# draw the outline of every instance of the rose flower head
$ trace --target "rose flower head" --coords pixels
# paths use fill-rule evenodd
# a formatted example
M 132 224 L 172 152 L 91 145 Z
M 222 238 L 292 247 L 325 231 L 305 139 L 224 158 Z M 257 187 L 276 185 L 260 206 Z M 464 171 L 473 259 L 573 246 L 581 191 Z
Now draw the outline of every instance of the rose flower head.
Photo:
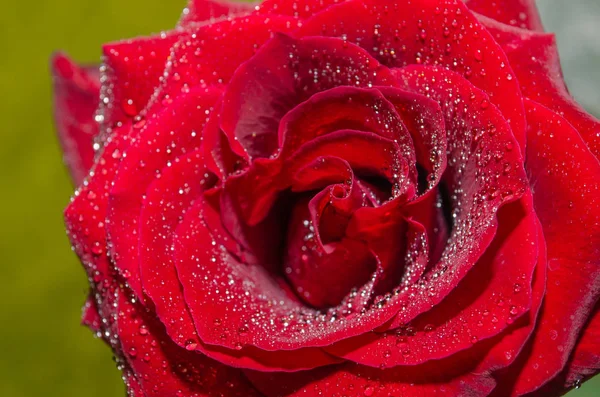
M 600 288 L 600 123 L 574 101 L 563 82 L 554 36 L 544 31 L 533 0 L 267 0 L 259 4 L 191 0 L 176 27 L 159 35 L 106 44 L 101 67 L 80 67 L 61 53 L 52 58 L 57 129 L 77 190 L 65 212 L 68 234 L 92 285 L 82 320 L 112 347 L 131 397 L 481 396 L 559 395 L 596 373 L 600 365 L 600 321 L 597 308 Z

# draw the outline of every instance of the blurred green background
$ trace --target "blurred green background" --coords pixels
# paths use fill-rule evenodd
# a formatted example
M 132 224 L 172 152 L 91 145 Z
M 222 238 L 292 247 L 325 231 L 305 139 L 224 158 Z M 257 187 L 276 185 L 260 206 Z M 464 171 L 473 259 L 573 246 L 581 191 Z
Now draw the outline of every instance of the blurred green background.
M 87 290 L 87 280 L 67 241 L 62 222 L 62 210 L 67 203 L 72 190 L 55 137 L 51 117 L 51 87 L 47 65 L 50 54 L 57 49 L 63 49 L 79 62 L 94 63 L 99 59 L 100 47 L 104 42 L 151 33 L 173 26 L 186 0 L 105 0 L 101 2 L 81 0 L 39 0 L 35 2 L 20 1 L 4 3 L 0 15 L 0 115 L 0 185 L 0 307 L 0 397 L 42 396 L 80 396 L 93 397 L 124 396 L 124 389 L 108 348 L 85 328 L 79 325 L 81 309 Z M 600 114 L 600 46 L 597 38 L 600 31 L 600 2 L 596 0 L 539 0 L 548 30 L 557 31 L 568 82 L 577 96 L 592 113 Z M 600 377 L 572 393 L 574 397 L 600 396 Z

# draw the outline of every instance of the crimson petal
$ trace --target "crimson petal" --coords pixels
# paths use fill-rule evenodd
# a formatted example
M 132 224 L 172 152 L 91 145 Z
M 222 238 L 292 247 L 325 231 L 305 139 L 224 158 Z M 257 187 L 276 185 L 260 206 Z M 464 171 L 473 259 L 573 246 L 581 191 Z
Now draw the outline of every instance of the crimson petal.
M 225 92 L 221 117 L 221 126 L 231 142 L 236 138 L 250 157 L 268 157 L 275 152 L 278 142 L 277 136 L 279 121 L 291 109 L 317 92 L 344 85 L 356 86 L 393 85 L 394 80 L 388 69 L 381 66 L 378 62 L 357 46 L 332 38 L 314 37 L 297 40 L 282 34 L 278 34 L 266 44 L 247 62 L 236 71 Z
M 161 172 L 161 178 L 156 179 L 147 187 L 139 220 L 139 259 L 141 275 L 144 291 L 154 303 L 157 316 L 165 326 L 167 332 L 173 341 L 183 347 L 191 343 L 198 343 L 195 329 L 184 300 L 174 263 L 172 257 L 172 237 L 181 217 L 204 190 L 209 188 L 214 184 L 214 180 L 204 166 L 201 150 L 196 150 L 173 161 L 173 165 Z
M 250 13 L 254 9 L 255 5 L 252 3 L 236 1 L 222 0 L 188 0 L 188 3 L 179 22 L 179 26 L 186 28 L 192 27 L 194 23 L 207 22 L 214 22 L 215 19 L 226 17 L 236 16 Z
M 164 332 L 162 325 L 139 302 L 134 303 L 126 291 L 119 290 L 117 301 L 118 313 L 117 317 L 118 335 L 125 356 L 135 374 L 146 374 L 138 379 L 139 385 L 147 397 L 169 397 L 192 396 L 207 397 L 217 395 L 228 397 L 259 397 L 260 395 L 246 380 L 240 370 L 223 365 L 204 356 L 175 345 Z
M 543 25 L 534 0 L 463 0 L 471 10 L 491 18 L 508 25 L 535 31 L 544 31 Z
M 114 132 L 113 136 L 103 150 L 91 173 L 91 177 L 76 191 L 74 197 L 64 213 L 67 232 L 75 251 L 82 263 L 93 286 L 102 290 L 107 282 L 111 268 L 107 253 L 105 225 L 108 196 L 106 192 L 110 189 L 111 184 L 120 162 L 123 151 L 130 145 L 127 138 L 132 129 L 131 124 L 125 124 Z M 103 318 L 106 317 L 100 313 Z
M 301 19 L 305 19 L 322 10 L 334 4 L 346 1 L 344 0 L 310 0 L 290 1 L 270 0 L 266 0 L 257 7 L 257 13 L 272 15 L 283 15 L 292 16 Z
M 176 31 L 172 31 L 160 35 L 117 42 L 104 45 L 103 50 L 102 82 L 100 110 L 101 124 L 108 129 L 118 122 L 132 118 L 145 109 L 155 90 L 163 73 L 172 46 L 182 34 Z
M 454 372 L 451 368 L 432 367 L 424 369 L 410 370 L 405 367 L 384 370 L 347 364 L 342 366 L 337 366 L 290 374 L 274 373 L 274 374 L 251 371 L 245 371 L 246 376 L 255 387 L 267 397 L 291 397 L 352 396 L 385 397 L 397 395 L 415 397 L 429 397 L 433 395 L 443 397 L 468 396 L 486 396 L 494 389 L 495 383 L 490 377 L 484 377 L 467 373 L 445 378 L 440 380 L 437 374 L 441 371 L 450 374 Z
M 278 16 L 264 16 L 252 14 L 247 16 L 241 16 L 231 19 L 227 19 L 210 24 L 202 24 L 194 25 L 185 31 L 174 44 L 170 50 L 168 63 L 164 69 L 163 77 L 159 83 L 153 85 L 155 92 L 150 108 L 154 112 L 163 107 L 178 96 L 196 86 L 219 85 L 227 84 L 238 67 L 255 54 L 257 48 L 261 46 L 276 32 L 287 32 L 297 27 L 298 21 L 290 17 Z
M 600 167 L 596 158 L 590 153 L 578 134 L 566 120 L 539 104 L 527 99 L 526 104 L 529 126 L 526 166 L 533 192 L 535 209 L 542 225 L 548 248 L 548 280 L 545 301 L 531 347 L 512 393 L 518 395 L 534 391 L 550 380 L 563 369 L 600 295 L 600 274 L 599 270 L 600 243 Z
M 401 155 L 410 167 L 411 172 L 415 172 L 416 160 L 412 138 L 399 115 L 396 111 L 396 107 L 384 97 L 379 89 L 342 86 L 317 93 L 304 102 L 295 107 L 284 116 L 279 123 L 278 134 L 279 145 L 281 149 L 280 157 L 286 158 L 290 156 L 302 145 L 316 138 L 335 131 L 344 129 L 371 132 L 385 138 L 394 140 L 401 149 Z M 432 131 L 433 135 L 438 131 Z
M 554 35 L 530 32 L 500 24 L 494 21 L 482 19 L 482 21 L 502 45 L 512 65 L 524 95 L 550 109 L 563 117 L 577 130 L 596 158 L 600 158 L 600 120 L 586 112 L 573 98 L 568 91 L 563 78 L 558 52 Z
M 51 62 L 54 90 L 54 117 L 65 160 L 75 185 L 79 185 L 87 174 L 93 163 L 94 157 L 93 140 L 98 135 L 99 127 L 94 118 L 99 103 L 100 87 L 99 69 L 94 67 L 82 67 L 77 65 L 65 56 L 61 54 L 56 54 Z
M 411 134 L 418 164 L 424 168 L 428 173 L 426 178 L 429 188 L 438 184 L 447 164 L 446 151 L 447 143 L 444 118 L 442 111 L 438 103 L 426 96 L 390 87 L 376 87 L 395 108 L 403 123 Z
M 339 37 L 359 45 L 370 53 L 384 65 L 391 67 L 401 67 L 413 64 L 423 64 L 447 68 L 467 77 L 475 86 L 488 93 L 490 102 L 497 106 L 508 121 L 521 148 L 525 148 L 525 120 L 521 93 L 508 59 L 493 37 L 460 0 L 404 2 L 400 4 L 391 0 L 368 0 L 364 2 L 351 1 L 332 6 L 306 20 L 296 33 L 299 37 L 319 35 Z
M 201 142 L 200 134 L 207 119 L 207 115 L 216 101 L 220 92 L 218 89 L 207 90 L 200 87 L 181 97 L 145 123 L 138 137 L 127 151 L 112 184 L 107 212 L 107 234 L 111 243 L 111 253 L 117 267 L 123 276 L 127 279 L 139 298 L 142 298 L 141 285 L 139 274 L 140 265 L 138 251 L 139 228 L 145 226 L 138 223 L 144 195 L 148 186 L 168 163 L 187 151 L 191 151 L 199 147 Z M 131 230 L 138 230 L 134 234 Z
M 501 333 L 505 328 L 530 309 L 532 279 L 538 256 L 537 220 L 530 197 L 520 202 L 508 204 L 501 209 L 498 216 L 499 227 L 493 242 L 469 273 L 446 299 L 408 324 L 411 329 L 409 333 L 390 332 L 383 335 L 369 334 L 344 341 L 327 348 L 328 352 L 357 363 L 377 367 L 394 367 L 400 365 L 412 365 L 443 358 L 462 350 L 470 348 L 473 344 Z
M 569 388 L 580 384 L 583 380 L 592 376 L 600 371 L 600 339 L 600 312 L 597 305 L 594 315 L 586 326 L 578 342 L 572 357 L 568 365 L 568 370 L 566 377 L 565 386 Z
M 353 288 L 358 289 L 367 282 L 377 266 L 377 262 L 365 244 L 359 241 L 345 238 L 345 231 L 351 212 L 357 208 L 367 205 L 366 199 L 356 181 L 353 180 L 350 186 L 339 184 L 330 186 L 311 198 L 307 197 L 298 201 L 294 206 L 288 227 L 287 244 L 284 262 L 286 276 L 295 291 L 302 299 L 313 307 L 322 308 L 337 306 Z
M 174 240 L 174 259 L 184 294 L 201 340 L 205 343 L 216 346 L 222 346 L 232 350 L 241 350 L 260 351 L 247 345 L 253 345 L 269 352 L 262 355 L 267 359 L 272 356 L 270 362 L 273 367 L 285 370 L 307 368 L 334 363 L 339 361 L 317 349 L 303 348 L 301 344 L 292 356 L 272 348 L 280 342 L 272 339 L 272 334 L 255 332 L 257 327 L 271 326 L 266 318 L 255 318 L 256 314 L 276 315 L 279 328 L 286 329 L 288 325 L 282 323 L 285 317 L 303 306 L 288 298 L 275 280 L 270 279 L 264 268 L 240 264 L 219 245 L 205 223 L 206 203 L 199 199 L 185 215 L 183 220 L 176 230 Z M 238 304 L 245 304 L 256 309 L 253 313 L 236 310 Z M 288 337 L 293 339 L 291 329 Z M 257 367 L 255 363 L 247 367 Z

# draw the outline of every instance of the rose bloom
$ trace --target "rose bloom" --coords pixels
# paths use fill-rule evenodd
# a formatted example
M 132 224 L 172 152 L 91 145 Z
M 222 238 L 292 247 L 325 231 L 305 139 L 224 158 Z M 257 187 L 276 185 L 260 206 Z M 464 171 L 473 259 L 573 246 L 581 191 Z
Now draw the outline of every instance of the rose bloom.
M 65 214 L 69 237 L 90 278 L 91 290 L 82 321 L 111 346 L 131 397 L 235 396 L 484 396 L 559 395 L 596 373 L 600 367 L 600 323 L 597 304 L 600 292 L 600 123 L 575 103 L 563 82 L 554 36 L 544 32 L 533 0 L 358 0 L 267 0 L 260 5 L 192 0 L 175 29 L 153 36 L 104 45 L 102 67 L 80 67 L 61 54 L 53 58 L 56 120 L 66 159 L 78 188 Z

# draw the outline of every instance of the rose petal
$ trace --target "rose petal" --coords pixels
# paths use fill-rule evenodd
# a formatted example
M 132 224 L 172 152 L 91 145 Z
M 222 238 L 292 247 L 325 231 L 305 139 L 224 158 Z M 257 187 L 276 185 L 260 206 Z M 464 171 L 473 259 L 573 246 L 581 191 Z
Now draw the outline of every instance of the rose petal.
M 234 142 L 230 143 L 219 125 L 220 121 L 220 109 L 223 107 L 220 101 L 215 106 L 219 111 L 213 112 L 209 115 L 209 118 L 202 133 L 205 153 L 205 161 L 209 169 L 222 180 L 231 174 L 244 168 L 247 164 L 243 156 L 238 155 L 235 151 L 244 153 L 242 148 Z
M 534 0 L 463 0 L 471 10 L 508 25 L 515 26 L 525 29 L 543 32 L 544 28 Z
M 575 130 L 561 117 L 539 104 L 527 99 L 526 103 L 529 126 L 528 133 L 528 146 L 526 166 L 534 196 L 534 206 L 542 225 L 548 248 L 548 280 L 544 306 L 542 310 L 537 328 L 524 364 L 512 391 L 515 396 L 536 390 L 551 379 L 563 369 L 600 295 L 600 276 L 598 264 L 600 256 L 600 167 L 596 159 L 588 150 Z
M 393 78 L 387 69 L 383 67 L 360 48 L 337 39 L 318 37 L 296 40 L 282 34 L 278 34 L 260 49 L 256 55 L 238 69 L 229 84 L 225 93 L 221 118 L 221 127 L 231 142 L 236 138 L 250 157 L 269 157 L 277 148 L 277 133 L 280 120 L 292 108 L 316 93 L 342 85 L 365 86 L 380 84 L 386 85 L 393 84 Z
M 300 37 L 315 35 L 341 37 L 352 43 L 356 43 L 369 52 L 384 65 L 391 67 L 401 67 L 412 64 L 438 65 L 454 71 L 468 78 L 474 85 L 487 93 L 490 102 L 498 107 L 508 121 L 522 150 L 525 146 L 525 120 L 521 94 L 507 57 L 491 35 L 460 0 L 447 0 L 442 3 L 435 1 L 416 1 L 399 3 L 389 0 L 368 0 L 363 3 L 352 1 L 334 5 L 306 20 L 296 34 Z
M 181 94 L 196 86 L 217 85 L 227 84 L 236 69 L 244 62 L 253 56 L 258 48 L 264 44 L 275 32 L 287 32 L 297 27 L 297 21 L 293 18 L 281 16 L 263 16 L 254 14 L 220 21 L 210 24 L 203 24 L 195 25 L 182 34 L 171 50 L 169 60 L 160 83 L 152 85 L 155 91 L 151 108 L 153 113 Z
M 174 258 L 184 294 L 201 340 L 206 343 L 235 350 L 249 350 L 251 355 L 259 350 L 247 346 L 247 342 L 265 337 L 266 347 L 273 344 L 272 336 L 267 333 L 255 333 L 255 323 L 258 319 L 250 320 L 256 313 L 234 310 L 235 305 L 246 303 L 262 311 L 261 303 L 270 304 L 263 300 L 271 294 L 280 296 L 276 304 L 299 309 L 298 304 L 288 298 L 275 280 L 270 279 L 264 268 L 250 266 L 238 263 L 215 242 L 203 219 L 203 215 L 206 211 L 205 204 L 199 201 L 185 214 L 184 219 L 177 229 L 174 239 Z M 305 349 L 301 347 L 291 355 L 284 351 L 271 351 L 262 355 L 269 360 L 274 369 L 284 370 L 308 368 L 334 363 L 339 361 L 317 349 Z M 248 295 L 242 291 L 260 287 L 261 293 L 254 291 L 254 295 Z M 290 312 L 273 307 L 274 311 L 281 314 Z M 255 368 L 256 364 L 247 367 Z
M 400 365 L 412 365 L 443 358 L 470 347 L 479 341 L 497 335 L 530 309 L 533 273 L 538 259 L 537 238 L 537 220 L 530 200 L 508 204 L 499 211 L 498 220 L 499 227 L 491 245 L 460 284 L 440 303 L 408 324 L 411 333 L 393 331 L 380 335 L 373 333 L 346 340 L 326 348 L 328 352 L 353 362 L 374 367 L 394 367 Z
M 171 339 L 181 347 L 204 354 L 228 366 L 248 368 L 267 371 L 282 370 L 286 371 L 310 368 L 319 361 L 318 355 L 324 356 L 320 351 L 312 354 L 304 353 L 301 359 L 291 356 L 285 352 L 266 352 L 248 347 L 235 346 L 232 350 L 206 345 L 197 335 L 194 323 L 184 298 L 172 257 L 172 240 L 175 229 L 183 216 L 195 200 L 203 200 L 199 196 L 202 190 L 210 186 L 210 183 L 201 183 L 205 177 L 201 149 L 178 158 L 173 165 L 163 172 L 163 176 L 152 183 L 148 189 L 140 221 L 145 227 L 140 230 L 140 250 L 144 288 L 156 305 L 156 313 L 164 325 Z M 223 242 L 224 236 L 220 236 L 218 241 Z
M 345 395 L 359 395 L 388 397 L 399 392 L 403 395 L 427 397 L 431 395 L 454 396 L 460 395 L 479 396 L 490 395 L 496 385 L 492 373 L 511 364 L 532 332 L 545 290 L 545 249 L 541 229 L 538 224 L 540 255 L 534 281 L 532 307 L 527 317 L 522 317 L 504 332 L 494 338 L 480 342 L 468 351 L 454 355 L 448 358 L 414 366 L 402 366 L 392 369 L 369 368 L 349 364 L 291 374 L 273 373 L 269 374 L 253 371 L 244 371 L 247 377 L 257 389 L 267 396 L 287 397 L 298 396 Z
M 444 118 L 440 107 L 437 102 L 422 95 L 390 87 L 377 87 L 389 102 L 393 104 L 403 123 L 411 134 L 419 166 L 423 167 L 428 174 L 425 178 L 429 188 L 438 184 L 442 175 L 445 171 L 447 162 L 446 153 L 447 144 Z
M 222 0 L 188 0 L 188 3 L 179 22 L 179 26 L 186 28 L 192 27 L 194 23 L 207 22 L 214 22 L 215 19 L 249 14 L 255 7 L 254 3 L 236 1 Z
M 424 369 L 412 370 L 402 367 L 384 370 L 347 364 L 342 366 L 336 366 L 291 374 L 273 373 L 264 373 L 252 371 L 245 371 L 246 376 L 255 387 L 267 397 L 312 397 L 329 396 L 333 397 L 350 396 L 385 397 L 398 395 L 416 397 L 428 397 L 433 395 L 443 397 L 466 396 L 486 396 L 494 389 L 495 381 L 489 377 L 482 377 L 469 373 L 454 375 L 452 368 L 441 369 L 433 366 Z M 440 372 L 449 375 L 440 379 Z
M 244 222 L 254 226 L 267 216 L 279 193 L 291 186 L 296 192 L 300 189 L 292 184 L 296 173 L 319 157 L 328 156 L 335 156 L 346 160 L 359 176 L 374 176 L 387 180 L 394 190 L 394 195 L 400 195 L 406 192 L 411 183 L 409 176 L 409 168 L 400 153 L 400 149 L 396 143 L 372 133 L 350 130 L 340 130 L 319 137 L 303 145 L 289 158 L 262 159 L 255 161 L 246 173 L 231 177 L 226 182 L 224 189 L 225 195 L 238 209 Z M 237 235 L 232 230 L 232 226 L 226 226 L 232 234 Z
M 278 130 L 279 146 L 281 150 L 280 157 L 286 158 L 292 155 L 299 147 L 316 138 L 338 130 L 356 130 L 370 132 L 395 141 L 401 149 L 401 155 L 408 164 L 412 172 L 415 172 L 416 160 L 412 138 L 396 110 L 394 105 L 387 100 L 378 89 L 341 86 L 317 93 L 304 102 L 295 107 L 281 119 Z
M 93 141 L 99 131 L 99 127 L 94 118 L 99 102 L 100 85 L 99 70 L 94 67 L 80 67 L 74 63 L 63 54 L 55 54 L 51 62 L 53 80 L 54 106 L 54 116 L 59 138 L 64 154 L 64 158 L 69 170 L 74 184 L 79 185 L 87 174 L 93 163 L 94 159 Z
M 276 15 L 285 15 L 303 19 L 307 18 L 320 11 L 334 4 L 339 3 L 346 0 L 310 0 L 290 1 L 270 0 L 266 0 L 257 7 L 257 13 L 261 14 Z
M 86 326 L 92 330 L 96 334 L 101 333 L 102 325 L 102 319 L 99 313 L 96 300 L 92 292 L 85 301 L 83 309 L 82 318 L 82 324 Z
M 101 123 L 105 128 L 110 127 L 117 122 L 132 118 L 144 110 L 153 94 L 163 72 L 172 46 L 182 34 L 176 30 L 156 36 L 134 39 L 103 45 L 102 87 L 101 92 L 102 100 L 100 104 Z
M 349 210 L 365 205 L 361 190 L 355 182 L 349 187 L 345 188 L 339 184 L 323 190 L 312 198 L 308 197 L 298 200 L 292 211 L 287 232 L 287 241 L 283 265 L 287 278 L 297 294 L 304 301 L 316 308 L 326 308 L 338 305 L 354 288 L 358 289 L 367 282 L 375 270 L 377 263 L 365 244 L 359 241 L 343 238 Z M 333 191 L 338 191 L 343 197 L 334 196 Z
M 123 291 L 118 292 L 118 336 L 124 352 L 131 367 L 136 374 L 145 374 L 137 381 L 147 397 L 211 396 L 216 395 L 231 397 L 237 396 L 241 397 L 260 396 L 245 379 L 240 370 L 223 365 L 197 353 L 189 351 L 174 344 L 164 332 L 162 325 L 154 317 L 152 313 L 138 303 L 131 303 L 131 298 Z
M 113 137 L 104 148 L 99 158 L 92 169 L 91 176 L 76 192 L 71 202 L 65 211 L 64 216 L 68 235 L 75 251 L 83 265 L 91 282 L 95 288 L 102 289 L 109 275 L 110 267 L 107 251 L 105 225 L 108 196 L 107 192 L 110 188 L 113 179 L 121 159 L 122 152 L 130 145 L 127 138 L 132 128 L 130 124 L 125 124 L 114 132 Z M 101 317 L 106 318 L 101 313 Z
M 569 388 L 576 386 L 581 383 L 583 379 L 589 378 L 597 373 L 600 369 L 600 317 L 597 304 L 594 314 L 582 333 L 574 351 L 571 359 L 568 365 L 568 371 L 566 378 L 565 386 Z
M 112 183 L 107 214 L 107 233 L 111 246 L 111 254 L 116 266 L 139 298 L 142 299 L 138 251 L 139 228 L 145 226 L 138 223 L 144 195 L 148 186 L 168 163 L 187 151 L 192 151 L 200 146 L 201 142 L 200 134 L 206 122 L 207 116 L 221 91 L 217 89 L 206 90 L 199 87 L 188 94 L 181 97 L 146 122 L 143 126 L 139 136 L 128 150 Z
M 524 95 L 561 115 L 577 130 L 596 158 L 600 158 L 600 121 L 582 108 L 569 93 L 564 81 L 554 35 L 530 32 L 500 24 L 494 21 L 482 19 L 482 21 L 502 45 L 512 65 Z
M 428 307 L 435 304 L 455 287 L 486 249 L 496 231 L 496 212 L 502 204 L 513 200 L 525 192 L 525 178 L 521 157 L 509 127 L 503 117 L 489 102 L 486 95 L 457 74 L 444 69 L 420 66 L 412 66 L 397 70 L 400 83 L 416 92 L 436 100 L 440 105 L 445 116 L 448 145 L 448 166 L 445 179 L 451 196 L 456 196 L 450 203 L 454 213 L 454 226 L 442 258 L 430 271 L 431 275 L 437 274 L 435 281 L 438 286 L 433 296 L 426 296 L 421 290 L 420 299 L 413 299 L 410 303 L 414 310 L 406 310 L 397 317 L 392 328 L 398 327 L 413 318 L 414 313 L 423 311 L 427 302 L 433 298 Z M 462 192 L 458 197 L 455 192 L 459 185 Z M 446 269 L 450 267 L 452 271 L 448 273 Z
M 173 160 L 173 165 L 161 171 L 161 177 L 151 182 L 144 194 L 143 204 L 139 218 L 139 264 L 144 291 L 154 302 L 156 314 L 165 326 L 168 334 L 175 343 L 183 347 L 190 343 L 198 343 L 194 325 L 185 303 L 172 256 L 172 242 L 173 234 L 184 213 L 201 194 L 205 190 L 211 188 L 216 179 L 206 171 L 200 149 Z

